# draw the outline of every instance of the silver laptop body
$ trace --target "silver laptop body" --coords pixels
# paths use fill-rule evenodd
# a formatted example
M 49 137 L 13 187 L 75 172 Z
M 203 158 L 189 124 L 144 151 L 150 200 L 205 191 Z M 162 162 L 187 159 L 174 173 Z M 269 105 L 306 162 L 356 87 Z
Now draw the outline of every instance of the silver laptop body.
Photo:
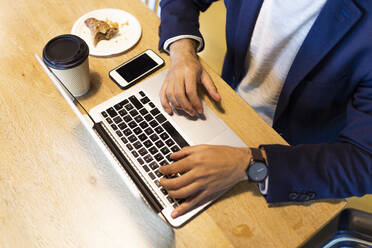
M 245 143 L 218 117 L 203 102 L 204 118 L 191 118 L 181 113 L 176 113 L 170 117 L 161 106 L 159 98 L 160 89 L 168 70 L 163 70 L 93 108 L 88 112 L 83 113 L 78 109 L 83 109 L 78 100 L 71 95 L 61 82 L 49 69 L 37 55 L 35 56 L 50 78 L 110 161 L 113 167 L 120 175 L 133 194 L 141 196 L 154 211 L 174 227 L 179 227 L 185 223 L 214 201 L 218 196 L 206 202 L 183 215 L 173 219 L 170 213 L 184 200 L 171 198 L 158 182 L 163 175 L 157 171 L 159 166 L 170 163 L 169 155 L 187 145 L 207 144 L 236 146 L 237 147 L 246 147 Z

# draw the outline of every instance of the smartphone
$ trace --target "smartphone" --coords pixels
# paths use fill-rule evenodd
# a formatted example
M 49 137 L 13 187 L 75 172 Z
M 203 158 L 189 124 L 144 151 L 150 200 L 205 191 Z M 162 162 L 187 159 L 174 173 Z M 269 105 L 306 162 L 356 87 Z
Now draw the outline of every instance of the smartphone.
M 164 65 L 164 60 L 152 50 L 149 49 L 129 60 L 125 62 L 109 72 L 109 76 L 119 87 L 123 89 L 128 88 L 146 76 L 160 68 Z

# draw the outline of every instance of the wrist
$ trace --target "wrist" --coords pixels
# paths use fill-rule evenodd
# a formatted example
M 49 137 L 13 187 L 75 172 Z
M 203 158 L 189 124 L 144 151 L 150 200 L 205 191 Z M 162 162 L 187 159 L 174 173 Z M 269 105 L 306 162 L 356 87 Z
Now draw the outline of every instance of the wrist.
M 197 47 L 197 42 L 192 39 L 184 38 L 186 39 L 181 39 L 174 42 L 170 44 L 169 49 L 171 58 L 179 55 L 184 56 L 193 56 L 197 57 L 196 51 Z
M 250 163 L 252 158 L 252 154 L 250 148 L 241 148 L 242 151 L 244 155 L 243 154 L 242 162 L 242 166 L 243 170 L 242 172 L 241 181 L 247 181 L 248 179 L 247 173 L 246 172 Z

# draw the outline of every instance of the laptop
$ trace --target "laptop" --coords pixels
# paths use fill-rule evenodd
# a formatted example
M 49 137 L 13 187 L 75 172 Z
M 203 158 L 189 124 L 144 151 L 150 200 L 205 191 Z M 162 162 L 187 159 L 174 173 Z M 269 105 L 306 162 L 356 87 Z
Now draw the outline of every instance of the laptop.
M 174 162 L 169 158 L 170 154 L 179 150 L 183 147 L 201 144 L 226 145 L 238 147 L 246 147 L 245 143 L 203 102 L 204 118 L 193 118 L 181 113 L 176 113 L 170 117 L 162 108 L 159 97 L 160 89 L 168 70 L 163 70 L 104 102 L 100 103 L 87 112 L 79 102 L 48 67 L 44 63 L 36 53 L 37 60 L 80 120 L 94 139 L 133 194 L 139 194 L 150 207 L 173 227 L 180 227 L 204 209 L 219 197 L 223 192 L 196 207 L 183 215 L 173 219 L 171 213 L 184 199 L 173 199 L 158 181 L 164 176 L 158 171 L 158 167 Z M 181 175 L 172 175 L 173 178 Z

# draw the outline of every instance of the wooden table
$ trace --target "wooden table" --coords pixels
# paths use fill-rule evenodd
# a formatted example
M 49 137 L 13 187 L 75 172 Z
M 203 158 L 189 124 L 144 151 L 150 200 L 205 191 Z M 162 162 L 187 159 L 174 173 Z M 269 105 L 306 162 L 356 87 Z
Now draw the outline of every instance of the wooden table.
M 133 14 L 140 20 L 143 30 L 142 38 L 135 47 L 122 55 L 109 58 L 90 57 L 90 66 L 92 77 L 92 91 L 81 100 L 88 109 L 121 91 L 107 76 L 108 71 L 125 60 L 148 48 L 157 49 L 159 19 L 139 0 L 49 1 L 45 0 L 31 1 L 24 0 L 12 1 L 1 0 L 0 29 L 2 36 L 0 43 L 0 147 L 0 247 L 128 247 L 122 235 L 125 226 L 124 217 L 128 215 L 123 208 L 130 195 L 103 155 L 34 58 L 34 53 L 41 54 L 44 44 L 53 37 L 70 31 L 75 20 L 85 13 L 100 8 L 119 8 Z M 143 218 L 147 216 L 159 226 L 160 231 L 149 231 L 148 235 L 159 240 L 174 240 L 176 247 L 297 247 L 344 207 L 344 201 L 325 201 L 313 203 L 269 206 L 252 185 L 241 183 L 228 192 L 217 202 L 185 226 L 167 235 L 167 225 L 160 221 L 153 219 L 151 210 L 140 206 L 141 216 L 130 216 L 139 220 L 139 224 L 144 225 Z M 231 128 L 250 146 L 266 143 L 286 143 L 283 139 L 274 131 L 205 64 L 211 74 L 223 99 L 222 103 L 223 113 L 217 110 L 205 96 L 204 99 Z M 165 61 L 169 66 L 169 58 L 162 54 Z

